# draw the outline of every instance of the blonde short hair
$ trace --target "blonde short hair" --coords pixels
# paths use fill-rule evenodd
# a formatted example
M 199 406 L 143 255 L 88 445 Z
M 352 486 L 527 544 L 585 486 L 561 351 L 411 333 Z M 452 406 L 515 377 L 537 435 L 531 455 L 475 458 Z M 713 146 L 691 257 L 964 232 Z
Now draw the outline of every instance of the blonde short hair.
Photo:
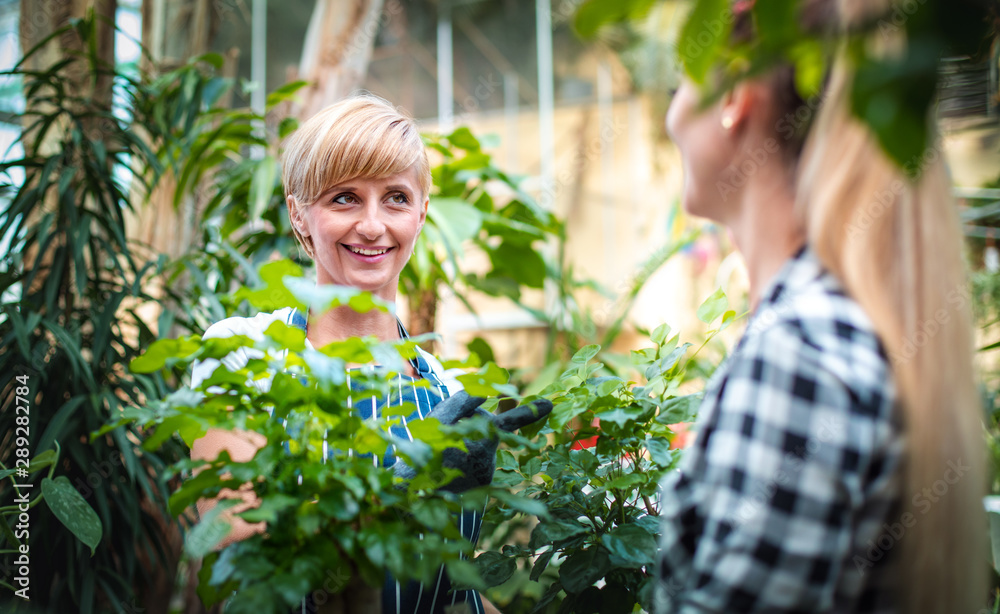
M 399 111 L 385 100 L 370 93 L 347 98 L 327 107 L 303 123 L 287 141 L 282 159 L 282 180 L 286 197 L 293 197 L 295 208 L 311 205 L 327 190 L 336 185 L 356 178 L 379 178 L 395 175 L 415 166 L 422 200 L 429 195 L 431 178 L 426 150 L 413 119 Z M 293 222 L 292 231 L 309 256 L 313 254 L 311 240 L 301 235 Z M 294 214 L 289 204 L 289 217 Z

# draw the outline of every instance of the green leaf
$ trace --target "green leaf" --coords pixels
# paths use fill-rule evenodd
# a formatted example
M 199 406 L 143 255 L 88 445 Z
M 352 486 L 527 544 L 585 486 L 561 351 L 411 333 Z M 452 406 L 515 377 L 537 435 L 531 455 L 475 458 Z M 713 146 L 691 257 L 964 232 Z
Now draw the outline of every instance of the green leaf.
M 619 428 L 625 428 L 629 423 L 637 420 L 641 417 L 645 410 L 637 407 L 616 407 L 595 415 L 603 422 L 608 422 L 616 424 Z
M 645 16 L 656 3 L 656 0 L 589 0 L 580 6 L 575 15 L 573 25 L 578 35 L 585 40 L 594 38 L 602 27 L 615 24 L 628 19 L 637 20 Z
M 226 578 L 232 575 L 233 567 L 230 561 L 235 552 L 232 548 L 222 553 L 212 552 L 205 556 L 198 574 L 197 594 L 206 607 L 210 607 L 228 598 L 238 585 L 234 582 L 225 585 L 222 579 L 217 582 L 213 582 L 217 570 L 225 569 Z
M 266 99 L 266 109 L 269 110 L 280 103 L 291 100 L 297 100 L 298 98 L 295 94 L 302 88 L 308 85 L 308 81 L 302 80 L 297 80 L 285 84 L 269 93 Z
M 30 461 L 29 470 L 30 473 L 34 473 L 44 468 L 53 464 L 57 459 L 57 452 L 53 449 L 49 449 L 39 454 L 33 459 Z
M 851 109 L 853 114 L 867 124 L 888 156 L 912 178 L 918 178 L 923 169 L 925 158 L 931 155 L 930 144 L 930 109 L 937 86 L 938 48 L 933 44 L 921 41 L 911 41 L 907 48 L 907 52 L 902 58 L 880 59 L 864 59 L 857 68 L 851 89 Z
M 588 362 L 596 356 L 600 350 L 602 346 L 595 344 L 584 346 L 584 347 L 577 351 L 571 359 L 571 363 L 576 364 L 584 364 Z
M 451 144 L 456 147 L 468 151 L 479 151 L 482 146 L 479 141 L 473 134 L 469 128 L 464 126 L 458 128 L 446 137 Z
M 711 323 L 725 312 L 728 305 L 728 300 L 722 289 L 718 287 L 702 304 L 697 311 L 697 317 L 703 322 L 707 324 Z
M 777 46 L 784 42 L 795 38 L 798 31 L 798 9 L 800 5 L 799 0 L 769 0 L 754 3 L 752 9 L 755 19 L 759 38 L 770 46 Z
M 457 376 L 456 378 L 463 386 L 466 392 L 472 396 L 492 397 L 502 394 L 516 396 L 517 392 L 515 387 L 507 385 L 510 373 L 491 362 L 476 372 Z
M 473 152 L 449 164 L 449 168 L 454 171 L 465 170 L 475 170 L 485 168 L 490 164 L 491 158 L 488 154 L 482 153 L 477 153 Z
M 571 420 L 588 411 L 589 405 L 574 400 L 558 403 L 554 406 L 550 416 L 550 420 L 554 428 L 559 429 L 563 429 Z
M 495 359 L 492 347 L 486 340 L 478 336 L 465 345 L 469 351 L 470 356 L 476 356 L 479 360 L 479 364 L 486 364 L 490 362 L 495 362 Z
M 494 490 L 491 494 L 499 501 L 511 508 L 526 514 L 544 518 L 548 518 L 548 510 L 543 502 L 532 499 L 503 490 Z
M 495 273 L 505 273 L 522 285 L 533 288 L 542 288 L 545 278 L 546 270 L 545 261 L 537 250 L 506 241 L 488 253 Z
M 993 564 L 995 570 L 1000 574 L 1000 513 L 991 511 L 988 512 Z
M 612 565 L 632 569 L 637 569 L 647 565 L 655 565 L 657 545 L 655 536 L 639 526 L 632 524 L 627 524 L 616 528 L 602 536 L 601 542 L 608 551 Z
M 732 19 L 729 0 L 697 0 L 682 28 L 678 42 L 678 51 L 687 73 L 695 83 L 704 83 L 709 70 L 717 60 L 719 53 L 729 38 L 732 27 Z
M 72 485 L 66 476 L 60 476 L 54 479 L 43 478 L 41 485 L 42 494 L 46 504 L 55 517 L 82 542 L 90 547 L 92 556 L 103 536 L 103 528 L 100 520 L 95 511 Z
M 827 68 L 827 57 L 821 44 L 817 41 L 803 40 L 794 45 L 790 50 L 789 54 L 795 68 L 795 82 L 797 91 L 803 100 L 808 100 L 820 94 Z M 765 1 L 759 4 L 767 4 Z
M 449 250 L 459 252 L 464 242 L 475 237 L 482 226 L 483 216 L 481 212 L 468 202 L 460 198 L 440 197 L 433 197 L 430 202 L 427 216 L 431 223 L 437 227 L 446 243 Z
M 670 449 L 670 442 L 664 438 L 652 437 L 645 440 L 645 445 L 649 453 L 651 461 L 663 468 L 670 467 L 675 457 L 674 451 Z
M 697 410 L 700 405 L 702 396 L 699 392 L 694 394 L 672 398 L 662 405 L 660 412 L 657 416 L 656 421 L 662 424 L 675 424 L 685 422 L 692 422 L 697 414 Z
M 452 518 L 446 504 L 442 501 L 433 499 L 420 500 L 412 506 L 412 512 L 415 519 L 426 527 L 440 531 L 446 527 Z
M 665 323 L 656 327 L 649 337 L 651 341 L 658 346 L 663 345 L 671 331 L 670 326 Z
M 229 499 L 221 501 L 199 519 L 198 523 L 189 531 L 186 537 L 184 547 L 186 553 L 193 558 L 201 558 L 214 551 L 216 547 L 232 530 L 232 526 L 223 516 L 223 512 L 241 502 L 237 500 Z
M 173 339 L 163 339 L 153 342 L 143 354 L 130 362 L 130 370 L 136 373 L 153 373 L 164 367 L 172 360 L 181 360 L 192 357 L 201 345 L 196 335 L 183 338 Z
M 242 512 L 239 516 L 248 522 L 252 523 L 264 521 L 270 523 L 276 522 L 278 514 L 283 510 L 297 503 L 299 499 L 280 493 L 276 493 L 263 497 L 259 506 Z
M 590 528 L 582 523 L 563 520 L 552 520 L 538 524 L 532 532 L 532 543 L 536 543 L 540 545 L 550 543 L 557 543 L 570 538 L 589 532 Z
M 517 565 L 515 559 L 503 555 L 497 552 L 491 551 L 486 551 L 475 558 L 474 562 L 484 583 L 488 587 L 492 587 L 501 585 L 509 580 L 517 569 Z
M 476 590 L 482 592 L 488 588 L 480 576 L 478 567 L 474 564 L 464 559 L 450 559 L 445 562 L 448 575 L 451 580 L 455 590 L 470 589 Z
M 324 312 L 337 307 L 348 306 L 355 312 L 364 313 L 376 309 L 383 312 L 388 312 L 392 311 L 392 305 L 368 292 L 353 287 L 330 284 L 319 285 L 312 281 L 298 276 L 288 276 L 283 281 L 283 285 L 296 299 L 298 303 L 306 306 L 314 312 Z
M 259 275 L 264 283 L 263 287 L 252 289 L 242 287 L 233 294 L 234 301 L 246 300 L 254 307 L 261 311 L 272 311 L 291 306 L 306 311 L 307 303 L 299 300 L 288 288 L 285 284 L 285 277 L 300 277 L 304 275 L 302 268 L 290 260 L 277 260 L 260 266 Z
M 648 475 L 640 472 L 635 472 L 622 475 L 614 479 L 607 483 L 606 488 L 610 490 L 633 490 L 638 486 L 646 483 Z
M 291 326 L 276 320 L 265 330 L 265 335 L 279 344 L 283 349 L 287 349 L 296 352 L 302 352 L 305 348 L 305 341 L 306 335 L 305 331 L 296 326 Z
M 559 569 L 560 581 L 568 593 L 579 593 L 593 585 L 611 570 L 611 561 L 607 551 L 597 544 L 586 549 L 577 551 L 568 556 Z

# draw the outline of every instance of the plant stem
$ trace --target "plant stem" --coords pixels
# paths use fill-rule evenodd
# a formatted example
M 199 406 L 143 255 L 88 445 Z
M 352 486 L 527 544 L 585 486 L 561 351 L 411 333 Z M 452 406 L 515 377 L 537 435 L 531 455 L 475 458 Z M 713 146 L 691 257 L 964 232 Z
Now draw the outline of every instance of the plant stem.
M 649 514 L 654 516 L 658 514 L 653 508 L 652 504 L 647 495 L 643 494 L 642 498 L 646 509 Z

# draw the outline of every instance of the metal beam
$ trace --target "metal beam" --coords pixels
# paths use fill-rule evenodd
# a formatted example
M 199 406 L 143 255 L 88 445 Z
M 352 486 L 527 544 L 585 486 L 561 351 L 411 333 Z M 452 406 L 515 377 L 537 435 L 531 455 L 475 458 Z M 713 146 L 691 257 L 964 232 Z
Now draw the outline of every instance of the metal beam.
M 453 41 L 451 3 L 443 0 L 438 8 L 437 33 L 437 74 L 438 116 L 439 130 L 444 133 L 449 133 L 453 128 L 454 115 L 453 72 Z

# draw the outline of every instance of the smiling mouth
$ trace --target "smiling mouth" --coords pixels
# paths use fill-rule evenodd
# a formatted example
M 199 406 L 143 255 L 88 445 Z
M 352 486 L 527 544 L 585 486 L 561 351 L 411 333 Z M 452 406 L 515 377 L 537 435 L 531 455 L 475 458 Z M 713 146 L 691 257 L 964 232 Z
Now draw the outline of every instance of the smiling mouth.
M 375 248 L 369 249 L 347 245 L 344 246 L 353 253 L 365 256 L 378 256 L 386 253 L 392 248 Z

